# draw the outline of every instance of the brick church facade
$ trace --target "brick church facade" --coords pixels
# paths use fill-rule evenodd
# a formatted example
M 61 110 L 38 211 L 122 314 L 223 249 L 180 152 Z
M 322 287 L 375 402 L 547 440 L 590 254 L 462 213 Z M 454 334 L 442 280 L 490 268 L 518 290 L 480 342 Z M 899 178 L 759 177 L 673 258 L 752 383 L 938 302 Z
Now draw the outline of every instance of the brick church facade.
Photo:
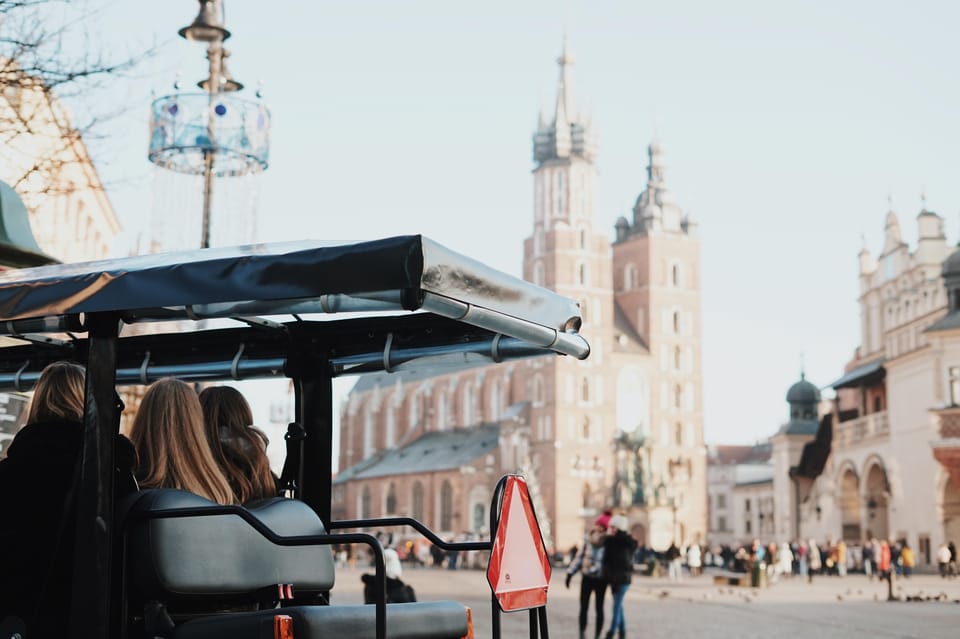
M 578 114 L 573 101 L 570 57 L 565 49 L 558 60 L 560 71 L 553 117 L 541 117 L 533 142 L 533 226 L 523 246 L 523 278 L 581 302 L 584 335 L 591 341 L 592 355 L 584 362 L 562 357 L 544 357 L 499 364 L 461 359 L 456 363 L 360 378 L 342 408 L 339 468 L 332 498 L 335 518 L 411 515 L 445 537 L 487 534 L 489 504 L 496 482 L 503 473 L 520 472 L 527 477 L 548 546 L 562 550 L 580 542 L 584 531 L 604 507 L 618 507 L 628 514 L 636 535 L 654 548 L 706 539 L 707 507 L 701 383 L 699 242 L 694 221 L 680 209 L 665 183 L 662 146 L 654 141 L 648 148 L 647 180 L 629 219 L 622 217 L 615 222 L 614 239 L 597 222 L 596 139 L 590 123 Z

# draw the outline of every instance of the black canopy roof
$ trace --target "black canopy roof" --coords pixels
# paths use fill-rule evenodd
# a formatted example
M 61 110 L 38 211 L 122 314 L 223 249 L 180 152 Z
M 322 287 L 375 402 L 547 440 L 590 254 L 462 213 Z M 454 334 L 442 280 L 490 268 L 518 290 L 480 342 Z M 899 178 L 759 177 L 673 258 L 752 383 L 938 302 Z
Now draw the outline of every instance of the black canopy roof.
M 42 361 L 64 356 L 63 349 L 84 347 L 78 342 L 55 342 L 49 334 L 82 331 L 85 313 L 116 312 L 124 322 L 229 318 L 241 321 L 244 328 L 206 331 L 201 338 L 184 338 L 182 329 L 168 335 L 145 335 L 124 339 L 129 345 L 121 348 L 117 381 L 148 381 L 161 374 L 207 379 L 278 374 L 295 341 L 313 343 L 331 359 L 332 374 L 385 370 L 424 357 L 445 357 L 449 364 L 482 357 L 496 360 L 551 351 L 584 359 L 590 347 L 577 332 L 581 320 L 576 302 L 462 256 L 422 236 L 414 235 L 350 244 L 334 244 L 311 241 L 199 250 L 25 269 L 0 274 L 0 334 L 10 335 L 0 352 L 0 387 L 28 386 Z M 302 321 L 302 314 L 338 314 L 334 320 Z M 266 317 L 294 317 L 294 322 L 269 321 Z

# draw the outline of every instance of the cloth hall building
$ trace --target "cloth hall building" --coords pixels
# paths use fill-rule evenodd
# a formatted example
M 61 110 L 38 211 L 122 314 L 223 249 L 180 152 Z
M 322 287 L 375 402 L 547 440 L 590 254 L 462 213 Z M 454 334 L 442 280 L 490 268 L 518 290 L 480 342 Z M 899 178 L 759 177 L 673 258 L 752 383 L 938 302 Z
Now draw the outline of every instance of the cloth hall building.
M 584 362 L 562 357 L 546 357 L 501 364 L 465 361 L 453 367 L 368 375 L 359 380 L 341 409 L 340 468 L 332 497 L 335 518 L 409 515 L 446 537 L 487 534 L 489 502 L 497 481 L 504 473 L 519 472 L 527 477 L 548 548 L 563 550 L 581 542 L 584 531 L 605 506 L 624 509 L 637 536 L 655 548 L 706 538 L 706 491 L 701 388 L 699 239 L 694 221 L 681 210 L 665 184 L 662 146 L 655 142 L 649 146 L 645 185 L 629 218 L 618 218 L 613 233 L 597 224 L 597 144 L 590 122 L 576 112 L 571 85 L 572 58 L 563 50 L 553 117 L 542 116 L 533 138 L 533 209 L 531 233 L 523 245 L 523 278 L 580 301 L 584 334 L 591 341 L 592 355 Z

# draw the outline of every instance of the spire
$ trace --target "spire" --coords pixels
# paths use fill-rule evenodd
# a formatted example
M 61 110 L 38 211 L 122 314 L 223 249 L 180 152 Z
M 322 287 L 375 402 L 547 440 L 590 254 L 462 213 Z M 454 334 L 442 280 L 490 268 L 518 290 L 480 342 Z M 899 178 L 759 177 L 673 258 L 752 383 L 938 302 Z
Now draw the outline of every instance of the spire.
M 564 33 L 561 56 L 556 59 L 560 68 L 558 82 L 555 115 L 555 124 L 558 129 L 563 125 L 568 126 L 571 121 L 576 119 L 574 111 L 572 79 L 572 73 L 571 68 L 575 59 L 569 54 L 568 45 L 568 37 Z
M 552 122 L 540 121 L 534 139 L 534 159 L 538 164 L 550 159 L 577 157 L 592 161 L 595 155 L 595 141 L 590 122 L 580 117 L 575 105 L 573 95 L 572 66 L 575 60 L 569 51 L 567 35 L 564 35 L 562 50 L 557 60 L 559 71 L 553 118 Z
M 648 165 L 647 170 L 648 182 L 648 186 L 659 187 L 664 187 L 664 162 L 663 164 L 664 153 L 663 146 L 657 138 L 654 138 L 648 146 Z

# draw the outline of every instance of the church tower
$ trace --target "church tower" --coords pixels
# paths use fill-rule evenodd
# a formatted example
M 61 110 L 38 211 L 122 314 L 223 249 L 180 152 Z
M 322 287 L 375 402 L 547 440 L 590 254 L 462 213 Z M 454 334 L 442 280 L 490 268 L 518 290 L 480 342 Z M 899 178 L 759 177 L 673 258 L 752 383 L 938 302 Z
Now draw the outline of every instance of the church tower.
M 649 423 L 644 441 L 649 456 L 647 500 L 649 542 L 655 549 L 674 540 L 679 544 L 706 540 L 707 526 L 706 482 L 706 451 L 703 437 L 699 239 L 695 222 L 681 210 L 665 182 L 665 150 L 657 140 L 649 145 L 645 188 L 636 201 L 631 221 L 621 216 L 615 225 L 616 237 L 613 247 L 613 282 L 616 306 L 649 350 L 651 361 L 651 381 L 649 391 Z
M 559 75 L 552 117 L 541 115 L 533 140 L 533 234 L 524 241 L 524 278 L 580 302 L 584 333 L 590 335 L 592 355 L 585 363 L 568 358 L 539 358 L 530 361 L 528 383 L 532 385 L 530 415 L 530 456 L 549 511 L 547 518 L 555 524 L 555 539 L 577 542 L 591 522 L 609 502 L 608 488 L 612 480 L 610 446 L 614 431 L 610 374 L 603 357 L 612 340 L 613 305 L 610 237 L 597 229 L 596 215 L 597 197 L 596 142 L 591 123 L 575 107 L 572 78 L 573 59 L 565 43 L 558 61 Z

